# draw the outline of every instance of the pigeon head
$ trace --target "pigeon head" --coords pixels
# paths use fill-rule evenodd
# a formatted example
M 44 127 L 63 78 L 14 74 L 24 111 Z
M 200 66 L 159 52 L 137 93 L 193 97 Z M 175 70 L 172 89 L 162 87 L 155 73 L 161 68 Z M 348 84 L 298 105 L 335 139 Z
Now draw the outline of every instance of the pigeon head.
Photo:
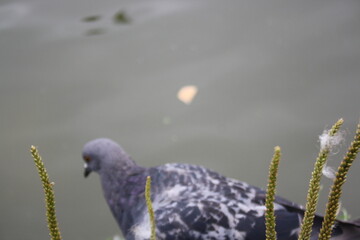
M 104 138 L 99 138 L 86 143 L 83 149 L 82 156 L 85 162 L 84 167 L 84 176 L 87 177 L 92 171 L 99 173 L 100 175 L 105 172 L 110 172 L 118 170 L 125 170 L 130 167 L 134 166 L 135 164 L 131 159 L 128 154 L 124 151 L 120 145 L 110 139 Z

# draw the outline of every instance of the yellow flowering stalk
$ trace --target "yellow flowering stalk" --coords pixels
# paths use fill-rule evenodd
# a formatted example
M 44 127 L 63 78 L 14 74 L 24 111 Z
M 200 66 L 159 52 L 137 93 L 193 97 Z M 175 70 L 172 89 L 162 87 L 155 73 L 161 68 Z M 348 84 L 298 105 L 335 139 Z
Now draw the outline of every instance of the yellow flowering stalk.
M 154 212 L 151 199 L 151 177 L 149 176 L 147 176 L 145 190 L 145 194 L 146 204 L 147 206 L 150 219 L 151 235 L 150 239 L 152 240 L 156 240 L 156 228 Z
M 49 230 L 51 239 L 54 240 L 61 240 L 61 236 L 57 221 L 55 207 L 55 199 L 53 187 L 54 183 L 49 181 L 49 177 L 43 162 L 40 155 L 39 154 L 37 149 L 33 146 L 31 146 L 30 151 L 34 160 L 36 166 L 38 170 L 38 173 L 42 182 L 45 195 L 46 209 L 46 213 L 48 225 Z
M 347 153 L 344 158 L 339 167 L 330 192 L 326 209 L 326 211 L 323 222 L 322 227 L 319 234 L 319 240 L 329 240 L 331 236 L 332 231 L 335 221 L 336 217 L 339 207 L 339 202 L 342 192 L 342 186 L 346 180 L 346 176 L 352 164 L 355 159 L 360 147 L 360 124 L 358 124 L 355 137 L 350 146 Z
M 306 209 L 303 220 L 298 240 L 309 240 L 311 235 L 313 223 L 319 196 L 321 176 L 322 176 L 322 171 L 325 165 L 328 156 L 333 146 L 339 143 L 339 138 L 336 134 L 343 123 L 343 119 L 339 119 L 332 127 L 329 131 L 324 133 L 320 138 L 320 146 L 321 144 L 320 152 L 316 160 L 314 168 L 310 182 L 309 187 L 307 198 Z
M 267 188 L 265 205 L 266 207 L 265 217 L 266 229 L 266 240 L 277 240 L 275 227 L 276 226 L 275 219 L 274 203 L 276 190 L 276 185 L 278 168 L 281 156 L 281 150 L 279 146 L 274 147 L 274 153 L 270 166 L 269 171 L 269 175 Z

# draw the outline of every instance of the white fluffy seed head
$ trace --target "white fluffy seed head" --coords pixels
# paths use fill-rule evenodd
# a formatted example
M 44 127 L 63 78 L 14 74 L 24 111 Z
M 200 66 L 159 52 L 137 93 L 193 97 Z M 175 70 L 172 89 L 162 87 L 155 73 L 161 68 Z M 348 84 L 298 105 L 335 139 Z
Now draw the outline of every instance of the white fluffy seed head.
M 331 167 L 329 166 L 325 166 L 322 171 L 323 175 L 328 178 L 331 179 L 335 179 L 336 175 L 336 174 L 335 170 Z
M 321 150 L 328 149 L 331 151 L 332 150 L 337 146 L 344 142 L 345 132 L 343 131 L 338 131 L 334 136 L 330 136 L 330 130 L 324 130 L 323 135 L 322 133 L 319 137 L 320 147 Z

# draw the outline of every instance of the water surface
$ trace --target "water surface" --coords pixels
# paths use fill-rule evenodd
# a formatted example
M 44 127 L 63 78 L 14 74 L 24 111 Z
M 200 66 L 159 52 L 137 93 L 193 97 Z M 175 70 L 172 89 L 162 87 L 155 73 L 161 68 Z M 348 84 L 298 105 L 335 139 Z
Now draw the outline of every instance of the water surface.
M 350 142 L 359 117 L 360 107 L 360 1 L 249 1 L 187 1 L 91 1 L 77 0 L 67 1 L 30 0 L 26 1 L 2 1 L 0 5 L 0 119 L 1 143 L 0 194 L 1 198 L 0 239 L 48 239 L 44 215 L 42 188 L 28 150 L 31 144 L 38 146 L 55 186 L 60 225 L 64 239 L 102 240 L 120 233 L 103 199 L 97 175 L 83 180 L 81 150 L 84 143 L 96 137 L 109 137 L 121 143 L 138 163 L 145 166 L 159 165 L 168 162 L 185 162 L 203 165 L 227 175 L 265 188 L 268 165 L 275 145 L 280 145 L 283 150 L 283 160 L 280 167 L 278 194 L 300 203 L 304 203 L 311 170 L 319 148 L 317 140 L 322 131 L 342 116 L 345 120 L 344 128 L 348 131 L 346 144 Z M 352 168 L 344 190 L 343 206 L 355 217 L 360 217 L 359 200 L 360 167 L 357 161 Z M 190 104 L 185 104 L 177 98 L 178 89 L 187 85 L 195 85 L 199 91 Z M 330 181 L 325 179 L 320 211 L 322 211 Z M 344 152 L 331 156 L 330 165 L 337 166 Z

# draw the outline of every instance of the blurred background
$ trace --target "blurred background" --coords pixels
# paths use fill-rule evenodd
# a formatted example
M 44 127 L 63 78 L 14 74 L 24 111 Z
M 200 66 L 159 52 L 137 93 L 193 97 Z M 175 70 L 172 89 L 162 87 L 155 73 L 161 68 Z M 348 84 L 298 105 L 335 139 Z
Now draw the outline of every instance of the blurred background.
M 304 205 L 312 168 L 319 150 L 318 136 L 341 117 L 345 119 L 346 142 L 329 158 L 329 165 L 337 167 L 354 134 L 360 111 L 360 2 L 356 0 L 285 1 L 281 0 L 169 0 L 159 1 L 131 0 L 125 1 L 105 0 L 101 1 L 67 0 L 1 0 L 0 5 L 0 131 L 1 164 L 0 171 L 0 239 L 48 239 L 42 188 L 29 151 L 30 144 L 38 147 L 55 187 L 58 218 L 64 239 L 105 240 L 121 234 L 103 198 L 98 176 L 93 174 L 87 179 L 83 178 L 82 146 L 89 140 L 99 137 L 108 137 L 118 141 L 141 166 L 153 166 L 171 162 L 183 162 L 203 165 L 230 177 L 242 180 L 261 187 L 266 187 L 268 168 L 274 146 L 281 145 L 284 156 L 279 171 L 278 194 Z M 344 189 L 342 205 L 354 218 L 360 217 L 359 158 L 352 168 Z M 331 181 L 324 178 L 319 213 L 323 211 Z

